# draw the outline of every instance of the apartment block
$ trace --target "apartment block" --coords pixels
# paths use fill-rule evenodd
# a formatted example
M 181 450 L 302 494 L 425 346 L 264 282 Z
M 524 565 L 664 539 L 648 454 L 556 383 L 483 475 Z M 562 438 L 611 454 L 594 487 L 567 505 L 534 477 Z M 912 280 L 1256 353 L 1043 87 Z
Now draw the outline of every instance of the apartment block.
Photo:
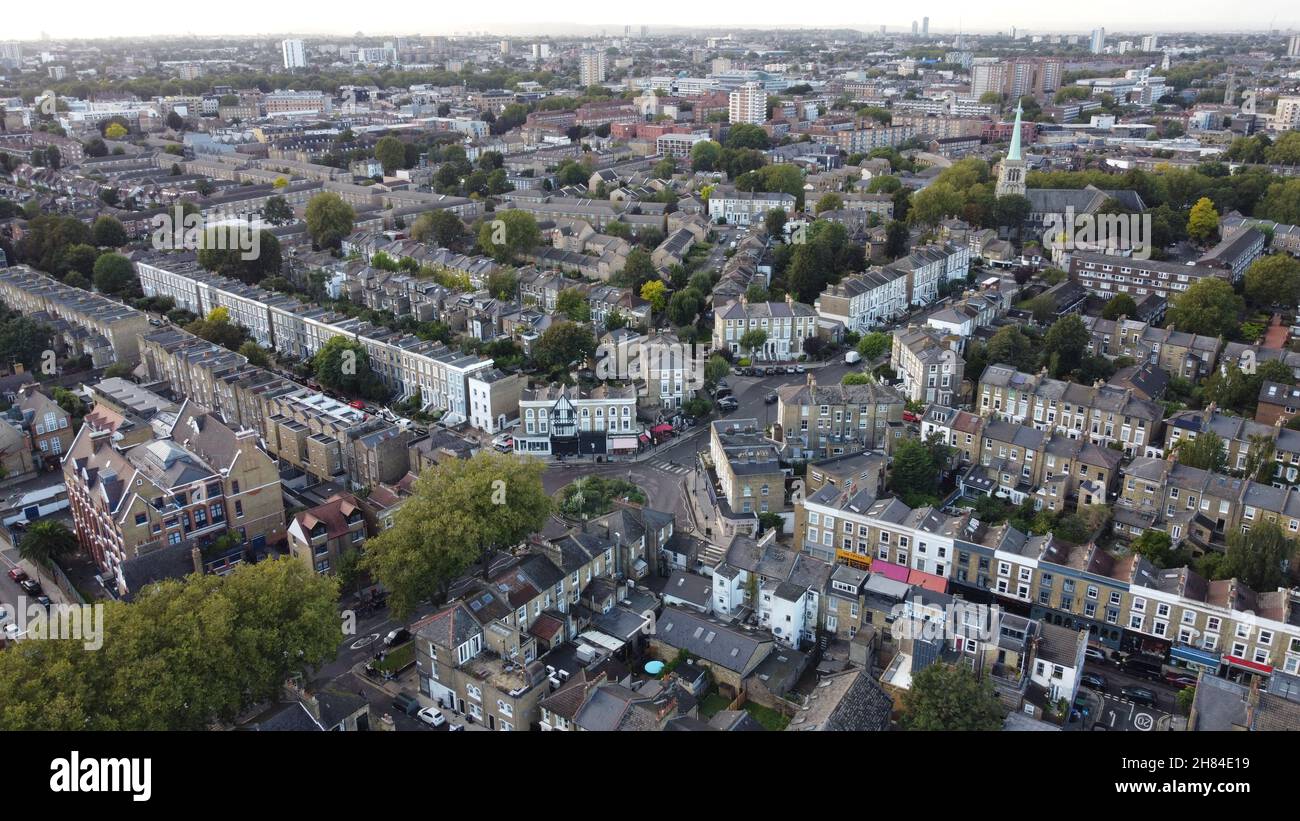
M 806 384 L 788 386 L 778 389 L 777 422 L 773 430 L 773 441 L 784 447 L 788 458 L 799 459 L 833 457 L 865 450 L 885 450 L 893 438 L 903 435 L 902 416 L 905 404 L 903 396 L 895 389 L 882 383 L 818 386 L 814 373 L 809 372 Z

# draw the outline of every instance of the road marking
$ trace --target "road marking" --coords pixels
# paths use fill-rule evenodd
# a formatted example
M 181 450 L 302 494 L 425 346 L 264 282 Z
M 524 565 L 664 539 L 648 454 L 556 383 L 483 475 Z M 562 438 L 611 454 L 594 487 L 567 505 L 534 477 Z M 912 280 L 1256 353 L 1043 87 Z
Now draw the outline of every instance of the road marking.
M 350 649 L 355 650 L 368 646 L 379 639 L 380 635 L 377 633 L 373 633 L 369 635 L 359 638 L 350 645 Z
M 1149 713 L 1139 713 L 1133 720 L 1133 726 L 1140 731 L 1150 731 L 1154 725 L 1154 719 Z

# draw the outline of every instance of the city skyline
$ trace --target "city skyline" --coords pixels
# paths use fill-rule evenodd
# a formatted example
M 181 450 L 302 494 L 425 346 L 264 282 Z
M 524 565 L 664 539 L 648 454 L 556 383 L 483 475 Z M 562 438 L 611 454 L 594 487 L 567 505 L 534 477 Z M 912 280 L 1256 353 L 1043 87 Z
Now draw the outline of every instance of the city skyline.
M 192 25 L 176 25 L 174 13 L 155 0 L 140 2 L 140 12 L 127 19 L 112 8 L 82 0 L 71 0 L 67 14 L 56 21 L 20 10 L 7 24 L 6 39 L 92 39 L 169 36 L 353 36 L 359 30 L 370 36 L 408 32 L 430 35 L 481 32 L 511 36 L 570 34 L 598 35 L 602 29 L 617 37 L 628 21 L 613 20 L 605 22 L 530 22 L 520 19 L 534 8 L 518 0 L 508 0 L 486 9 L 478 6 L 440 8 L 435 12 L 415 12 L 406 16 L 401 26 L 367 32 L 368 25 L 357 26 L 344 5 L 332 0 L 312 6 L 320 23 L 305 21 L 300 11 L 290 6 L 269 7 L 246 0 L 231 0 L 217 19 L 206 21 L 205 32 L 197 32 Z M 1016 30 L 1022 35 L 1034 32 L 1087 33 L 1099 26 L 1118 33 L 1151 30 L 1166 32 L 1290 30 L 1300 24 L 1300 17 L 1278 1 L 1254 6 L 1248 19 L 1221 5 L 1202 1 L 1184 4 L 1157 3 L 1138 9 L 1117 0 L 1105 0 L 1090 7 L 1086 14 L 1074 9 L 1058 12 L 1052 7 L 1013 9 L 993 18 L 962 19 L 968 8 L 954 0 L 935 0 L 916 10 L 917 18 L 928 16 L 933 36 L 962 32 L 977 34 Z M 856 11 L 823 11 L 766 0 L 747 3 L 743 20 L 738 20 L 725 5 L 692 9 L 697 20 L 684 25 L 679 18 L 632 21 L 633 26 L 648 25 L 661 31 L 682 31 L 694 29 L 751 30 L 770 28 L 843 28 L 877 32 L 882 24 L 893 33 L 909 33 L 912 19 L 863 20 Z

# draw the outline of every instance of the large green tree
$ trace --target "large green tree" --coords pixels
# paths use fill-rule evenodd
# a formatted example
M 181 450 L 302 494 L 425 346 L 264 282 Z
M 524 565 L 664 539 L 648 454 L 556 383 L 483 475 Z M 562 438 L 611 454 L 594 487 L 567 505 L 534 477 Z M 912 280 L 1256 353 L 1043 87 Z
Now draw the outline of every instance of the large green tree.
M 355 210 L 337 194 L 332 192 L 323 192 L 312 197 L 305 210 L 305 221 L 309 233 L 317 247 L 324 249 L 338 247 L 343 239 L 352 232 L 355 218 Z
M 540 242 L 540 232 L 536 220 L 531 213 L 517 209 L 494 213 L 495 219 L 484 221 L 478 234 L 478 243 L 481 250 L 501 263 L 510 262 L 520 255 L 528 253 Z
M 441 247 L 450 247 L 465 235 L 465 225 L 456 214 L 444 209 L 424 213 L 416 220 L 411 229 L 411 237 L 420 242 L 432 242 Z
M 1226 555 L 1220 567 L 1220 578 L 1235 578 L 1257 592 L 1272 592 L 1287 584 L 1285 568 L 1293 564 L 1296 558 L 1296 544 L 1279 525 L 1270 521 L 1261 521 L 1252 525 L 1248 532 L 1234 531 L 1228 535 Z
M 906 730 L 929 731 L 992 731 L 1001 729 L 1006 710 L 998 699 L 988 678 L 981 680 L 964 666 L 935 663 L 913 676 L 910 687 L 901 694 L 901 725 Z
M 367 350 L 359 341 L 345 337 L 337 336 L 332 338 L 317 351 L 312 361 L 315 377 L 322 386 L 349 396 L 378 400 L 386 399 L 390 392 L 371 367 Z
M 552 501 L 542 485 L 543 462 L 484 450 L 468 460 L 449 460 L 421 473 L 413 489 L 413 496 L 405 501 L 395 517 L 394 526 L 367 542 L 362 565 L 391 592 L 390 602 L 398 618 L 408 618 L 419 601 L 444 593 L 449 583 L 482 559 L 489 550 L 509 550 L 543 527 L 552 509 Z
M 532 355 L 534 362 L 542 369 L 553 372 L 567 369 L 576 362 L 581 363 L 593 355 L 596 348 L 595 339 L 590 329 L 585 325 L 570 321 L 563 321 L 551 325 L 542 335 L 533 346 Z
M 1043 351 L 1053 375 L 1059 377 L 1073 372 L 1078 368 L 1082 361 L 1091 337 L 1090 333 L 1076 314 L 1069 314 L 1057 320 L 1048 330 L 1043 339 Z
M 288 678 L 310 674 L 335 657 L 341 638 L 335 582 L 290 558 L 242 565 L 226 576 L 198 575 L 161 582 L 136 591 L 134 602 L 103 602 L 102 647 L 78 639 L 24 640 L 0 655 L 0 729 L 102 731 L 153 730 L 205 730 L 213 720 L 230 721 L 250 707 L 278 696 Z
M 392 175 L 395 171 L 404 166 L 406 153 L 404 145 L 397 137 L 385 136 L 378 141 L 375 146 L 375 158 L 383 167 L 384 175 Z
M 94 274 L 93 281 L 96 289 L 102 293 L 110 295 L 123 295 L 134 289 L 138 284 L 133 267 L 129 259 L 116 253 L 107 253 L 98 257 L 94 265 Z
M 1167 314 L 1167 325 L 1181 331 L 1210 336 L 1228 336 L 1235 332 L 1239 325 L 1239 318 L 1244 308 L 1244 300 L 1234 292 L 1231 285 L 1217 277 L 1206 277 L 1195 282 L 1185 291 L 1174 297 Z
M 1180 463 L 1207 471 L 1224 472 L 1227 466 L 1227 456 L 1222 438 L 1212 431 L 1202 431 L 1193 439 L 1184 438 L 1178 442 L 1175 448 L 1177 459 Z
M 47 567 L 75 553 L 78 545 L 75 533 L 60 521 L 47 519 L 38 521 L 30 525 L 20 542 L 18 548 L 21 557 L 36 564 Z
M 1254 306 L 1268 308 L 1276 304 L 1294 306 L 1300 303 L 1300 262 L 1286 254 L 1271 254 L 1257 260 L 1246 270 L 1244 280 L 1244 289 L 1247 300 Z

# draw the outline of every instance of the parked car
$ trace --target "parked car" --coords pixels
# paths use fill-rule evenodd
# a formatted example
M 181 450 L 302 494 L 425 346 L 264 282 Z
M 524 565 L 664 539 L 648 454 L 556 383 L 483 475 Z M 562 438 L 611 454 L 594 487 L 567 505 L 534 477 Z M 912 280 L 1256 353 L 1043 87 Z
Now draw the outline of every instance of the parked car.
M 43 594 L 43 589 L 40 584 L 35 579 L 25 578 L 19 584 L 20 588 L 29 595 L 36 596 Z
M 861 356 L 856 350 L 851 350 L 845 354 L 845 358 L 844 360 L 846 364 L 855 364 L 861 360 Z
M 914 423 L 919 423 L 921 420 L 921 416 L 913 411 L 905 410 L 902 415 L 903 421 Z
M 411 637 L 410 631 L 405 628 L 399 628 L 389 632 L 384 640 L 385 646 L 392 647 L 407 642 Z
M 14 641 L 17 640 L 21 633 L 16 623 L 9 623 L 4 626 L 5 638 L 10 641 Z
M 1132 675 L 1155 681 L 1161 681 L 1164 675 L 1161 661 L 1155 658 L 1139 656 L 1131 656 L 1124 659 L 1120 668 Z
M 764 398 L 764 402 L 769 405 L 774 404 L 778 401 L 778 394 L 774 393 L 768 393 Z
M 732 397 L 727 397 L 717 401 L 719 411 L 728 412 L 738 409 L 739 403 Z
M 8 575 L 11 580 L 16 583 L 20 583 L 28 578 L 27 574 L 21 568 L 15 567 L 9 571 Z
M 52 600 L 46 595 L 40 594 L 35 597 L 38 604 L 40 604 L 45 610 L 49 611 L 52 606 Z
M 420 703 L 416 697 L 407 693 L 399 693 L 393 700 L 392 705 L 393 709 L 401 713 L 412 716 L 417 714 L 420 709 Z
M 417 718 L 431 727 L 438 727 L 446 724 L 446 719 L 443 713 L 435 707 L 427 707 L 418 711 Z
M 1080 678 L 1081 685 L 1095 690 L 1104 692 L 1107 688 L 1107 679 L 1102 675 L 1091 673 L 1083 673 Z
M 805 366 L 801 365 L 795 365 L 795 374 L 805 374 L 806 370 Z
M 763 372 L 765 376 L 771 376 L 776 375 L 776 367 L 765 367 Z
M 1166 683 L 1179 688 L 1195 687 L 1198 681 L 1197 677 L 1191 675 L 1180 673 L 1170 672 L 1165 674 L 1164 679 Z
M 1126 686 L 1121 688 L 1120 693 L 1123 698 L 1126 698 L 1140 705 L 1149 706 L 1154 706 L 1156 701 L 1155 693 L 1151 690 L 1145 687 L 1135 686 Z
M 360 400 L 352 400 L 347 404 L 351 407 L 355 409 L 361 410 L 365 410 L 365 403 Z
M 1085 659 L 1093 661 L 1102 662 L 1106 662 L 1106 656 L 1103 651 L 1093 647 L 1087 647 L 1085 650 Z

